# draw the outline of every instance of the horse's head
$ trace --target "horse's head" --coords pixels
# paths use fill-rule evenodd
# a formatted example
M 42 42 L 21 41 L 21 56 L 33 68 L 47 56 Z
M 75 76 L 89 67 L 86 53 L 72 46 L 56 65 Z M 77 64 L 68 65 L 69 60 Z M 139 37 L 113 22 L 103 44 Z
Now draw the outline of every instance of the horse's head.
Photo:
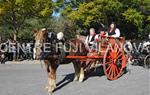
M 42 29 L 38 30 L 33 30 L 34 34 L 35 45 L 34 52 L 37 52 L 35 54 L 35 58 L 38 58 L 38 60 L 42 52 L 42 48 L 44 43 L 46 42 L 48 35 L 48 30 L 45 28 Z
M 35 54 L 35 58 L 39 58 L 38 59 L 42 56 L 43 49 L 42 51 L 43 45 L 44 43 L 48 43 L 55 44 L 58 42 L 56 41 L 62 40 L 64 35 L 63 34 L 62 32 L 57 33 L 57 34 L 54 32 L 52 32 L 45 28 L 38 30 L 34 30 L 33 33 L 34 31 L 35 42 L 35 46 L 34 50 L 36 53 Z
M 33 40 L 35 40 L 35 44 L 36 46 L 40 46 L 45 42 L 47 38 L 48 32 L 46 28 L 42 28 L 44 29 L 37 30 L 33 30 L 35 39 Z

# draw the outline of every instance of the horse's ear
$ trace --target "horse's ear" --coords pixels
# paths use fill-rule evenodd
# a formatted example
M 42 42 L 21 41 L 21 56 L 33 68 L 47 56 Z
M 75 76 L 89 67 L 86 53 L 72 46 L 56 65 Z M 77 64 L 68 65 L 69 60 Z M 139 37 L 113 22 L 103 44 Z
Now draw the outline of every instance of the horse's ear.
M 47 32 L 49 31 L 45 28 L 42 28 L 41 31 L 45 34 L 49 33 Z
M 39 31 L 37 29 L 33 29 L 32 31 L 33 33 L 37 33 Z

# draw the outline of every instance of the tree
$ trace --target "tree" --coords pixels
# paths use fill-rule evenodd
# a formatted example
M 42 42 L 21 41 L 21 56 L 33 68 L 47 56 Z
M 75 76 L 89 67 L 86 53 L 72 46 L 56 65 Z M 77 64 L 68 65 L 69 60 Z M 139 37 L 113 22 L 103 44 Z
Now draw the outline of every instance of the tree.
M 110 21 L 117 20 L 111 17 L 117 16 L 116 17 L 120 14 L 119 13 L 120 8 L 121 10 L 122 4 L 116 0 L 93 0 L 95 1 L 89 0 L 89 2 L 84 2 L 80 3 L 78 7 L 77 7 L 74 11 L 70 5 L 66 6 L 66 7 L 62 13 L 64 15 L 66 15 L 71 19 L 79 24 L 79 26 L 86 27 L 86 28 L 91 27 L 99 27 L 99 26 L 101 22 L 106 24 L 107 26 L 109 22 L 110 24 Z
M 53 7 L 52 2 L 51 0 L 4 0 L 0 1 L 0 18 L 1 22 L 0 25 L 4 27 L 4 28 L 6 27 L 11 30 L 13 31 L 14 36 L 14 40 L 18 39 L 17 38 L 17 36 L 19 32 L 22 28 L 23 26 L 24 28 L 24 24 L 27 19 L 35 17 L 42 18 L 50 17 L 50 15 L 51 15 L 53 11 Z
M 81 29 L 92 27 L 97 28 L 95 29 L 99 28 L 99 24 L 102 22 L 103 23 L 107 26 L 109 25 L 109 23 L 113 21 L 116 22 L 122 33 L 120 33 L 127 37 L 126 38 L 140 37 L 140 38 L 144 37 L 145 34 L 146 36 L 146 32 L 148 32 L 150 28 L 150 22 L 149 18 L 150 14 L 150 0 L 64 0 L 64 2 L 61 7 L 60 9 L 62 10 L 61 14 L 62 16 L 66 16 L 76 23 Z M 63 0 L 58 0 L 61 1 Z M 127 35 L 130 34 L 132 35 Z
M 24 28 L 23 26 L 21 30 L 19 31 L 22 31 L 18 33 L 18 39 L 23 40 L 29 40 L 29 41 L 33 40 L 33 34 L 32 30 L 34 29 L 49 28 L 49 27 L 54 28 L 55 22 L 54 23 L 53 18 L 50 17 L 44 18 L 33 17 L 33 18 L 26 19 L 26 21 L 24 23 Z
M 77 33 L 77 25 L 71 20 L 66 17 L 61 17 L 63 16 L 59 17 L 58 19 L 54 19 L 53 22 L 54 24 L 55 22 L 55 26 L 53 23 L 53 26 L 49 26 L 53 29 L 51 30 L 57 33 L 60 32 L 63 32 L 65 36 L 64 35 L 65 39 L 69 39 L 74 38 Z
M 120 1 L 123 5 L 123 13 L 122 11 L 123 20 L 124 24 L 122 24 L 122 28 L 123 26 L 126 28 L 122 29 L 128 31 L 125 33 L 129 34 L 129 33 L 131 34 L 131 38 L 133 38 L 133 36 L 139 39 L 139 38 L 143 39 L 148 38 L 147 32 L 148 32 L 150 31 L 146 31 L 149 29 L 150 23 L 148 20 L 148 18 L 150 14 L 150 1 L 148 0 L 120 0 Z

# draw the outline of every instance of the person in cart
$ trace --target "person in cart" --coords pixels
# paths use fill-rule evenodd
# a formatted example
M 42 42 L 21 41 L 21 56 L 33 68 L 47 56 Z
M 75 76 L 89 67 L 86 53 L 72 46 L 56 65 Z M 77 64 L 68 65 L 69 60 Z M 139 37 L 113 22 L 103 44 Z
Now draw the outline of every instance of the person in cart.
M 85 42 L 87 46 L 88 48 L 89 46 L 90 51 L 97 51 L 97 47 L 98 49 L 97 44 L 98 39 L 100 36 L 104 36 L 105 35 L 104 26 L 105 25 L 101 24 L 97 35 L 96 32 L 94 28 L 90 28 L 90 33 L 86 38 Z
M 85 43 L 90 50 L 91 51 L 93 49 L 96 37 L 96 33 L 94 28 L 90 28 L 90 32 L 89 30 L 90 34 L 86 37 Z
M 105 27 L 104 24 L 101 23 L 99 27 L 98 33 L 95 37 L 96 41 L 97 42 L 100 36 L 105 36 L 106 35 L 105 31 Z
M 108 32 L 107 31 L 106 36 L 115 37 L 120 37 L 120 32 L 119 28 L 117 28 L 116 24 L 113 22 L 112 22 L 109 27 Z

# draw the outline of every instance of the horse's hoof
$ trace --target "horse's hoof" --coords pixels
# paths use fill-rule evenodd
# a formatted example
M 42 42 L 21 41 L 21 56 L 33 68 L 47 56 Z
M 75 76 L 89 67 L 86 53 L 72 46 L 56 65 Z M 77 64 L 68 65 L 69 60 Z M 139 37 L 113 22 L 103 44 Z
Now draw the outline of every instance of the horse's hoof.
M 79 82 L 83 82 L 84 78 L 84 74 L 81 74 L 79 78 Z
M 76 78 L 75 76 L 74 81 L 78 81 L 79 80 L 77 76 Z
M 46 86 L 45 89 L 48 89 L 50 87 Z
M 79 80 L 80 83 L 84 82 L 82 81 L 84 80 Z
M 55 89 L 57 87 L 53 86 L 46 86 L 45 89 L 49 92 L 47 93 L 52 93 Z
M 52 93 L 53 92 L 55 88 L 54 87 L 50 87 L 49 89 L 48 87 L 48 93 Z
M 53 91 L 53 89 L 48 89 L 48 93 L 52 93 Z
M 78 81 L 78 79 L 74 79 L 73 81 Z
M 83 82 L 83 78 L 78 80 L 80 81 L 78 82 Z

